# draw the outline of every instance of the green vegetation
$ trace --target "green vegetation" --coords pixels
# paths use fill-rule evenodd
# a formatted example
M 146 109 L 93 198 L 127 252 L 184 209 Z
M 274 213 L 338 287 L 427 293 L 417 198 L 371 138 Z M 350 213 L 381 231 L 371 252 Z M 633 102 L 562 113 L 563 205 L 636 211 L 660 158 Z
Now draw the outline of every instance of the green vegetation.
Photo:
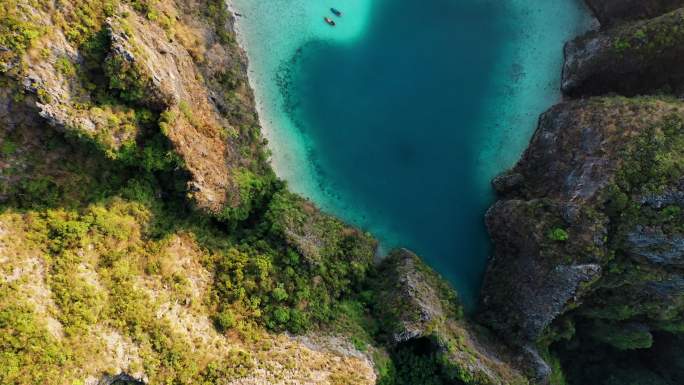
M 158 382 L 180 384 L 210 383 L 217 378 L 237 378 L 248 374 L 253 365 L 251 354 L 240 350 L 222 353 L 221 360 L 209 359 L 215 353 L 199 350 L 166 320 L 155 317 L 155 311 L 166 301 L 187 302 L 190 294 L 186 273 L 174 274 L 172 259 L 165 259 L 164 249 L 169 240 L 182 234 L 198 244 L 200 262 L 217 277 L 199 305 L 212 317 L 219 332 L 234 333 L 248 341 L 261 339 L 260 326 L 299 333 L 335 323 L 344 308 L 353 308 L 344 328 L 362 329 L 354 324 L 366 311 L 364 306 L 343 301 L 359 289 L 372 260 L 373 241 L 364 234 L 352 231 L 336 220 L 317 212 L 306 201 L 282 190 L 265 198 L 265 206 L 253 208 L 254 220 L 234 227 L 232 232 L 201 214 L 190 211 L 180 194 L 175 196 L 166 184 L 164 174 L 141 163 L 137 166 L 103 157 L 96 148 L 74 146 L 57 138 L 56 148 L 65 148 L 67 160 L 58 162 L 43 170 L 43 157 L 21 159 L 32 164 L 35 172 L 9 192 L 12 198 L 0 208 L 0 224 L 16 217 L 15 229 L 22 232 L 29 243 L 15 246 L 20 250 L 38 249 L 46 266 L 46 281 L 54 297 L 55 317 L 63 328 L 64 337 L 58 342 L 47 332 L 43 318 L 25 302 L 13 305 L 18 299 L 14 288 L 0 298 L 0 314 L 9 313 L 0 328 L 19 331 L 17 338 L 41 339 L 32 350 L 12 341 L 2 341 L 7 359 L 0 360 L 0 382 L 10 384 L 61 384 L 59 378 L 77 377 L 76 373 L 82 362 L 94 362 L 86 350 L 103 348 L 78 345 L 99 327 L 108 327 L 129 338 L 141 348 L 141 369 Z M 299 252 L 296 245 L 285 240 L 296 225 L 321 235 L 322 249 L 306 249 L 319 259 L 314 263 Z M 149 289 L 140 286 L 141 279 L 162 282 L 171 298 L 152 298 Z M 172 194 L 164 201 L 157 199 L 161 191 Z M 29 314 L 23 319 L 17 309 L 19 305 Z M 16 138 L 16 146 L 28 145 L 21 138 Z M 34 151 L 12 154 L 30 157 Z M 373 341 L 367 336 L 362 346 Z M 51 153 L 45 146 L 39 153 Z M 6 339 L 15 335 L 2 333 Z
M 648 328 L 637 325 L 628 325 L 612 324 L 600 321 L 597 321 L 591 333 L 593 337 L 600 341 L 610 345 L 620 350 L 645 349 L 651 347 L 653 343 L 653 337 Z
M 130 358 L 128 370 L 143 372 L 156 384 L 216 384 L 253 374 L 280 332 L 299 334 L 310 332 L 345 336 L 355 348 L 374 357 L 382 385 L 455 383 L 457 377 L 469 384 L 480 384 L 461 364 L 447 362 L 454 353 L 469 348 L 459 336 L 442 341 L 445 352 L 425 352 L 414 346 L 385 347 L 389 324 L 376 318 L 380 299 L 373 283 L 380 276 L 374 261 L 377 243 L 371 236 L 319 211 L 310 202 L 287 191 L 268 166 L 267 156 L 234 37 L 225 27 L 231 17 L 224 1 L 202 0 L 196 10 L 178 10 L 179 4 L 158 0 L 75 0 L 64 4 L 33 0 L 23 3 L 12 0 L 0 4 L 0 47 L 0 67 L 3 89 L 16 90 L 16 101 L 55 102 L 47 89 L 22 92 L 19 70 L 33 59 L 53 64 L 51 75 L 68 82 L 73 99 L 58 101 L 70 118 L 58 132 L 30 112 L 17 129 L 0 125 L 0 165 L 4 182 L 0 185 L 0 249 L 9 251 L 9 259 L 0 259 L 0 384 L 76 385 L 87 375 L 116 374 L 121 368 L 115 359 L 121 347 Z M 162 27 L 170 41 L 177 38 L 190 52 L 199 72 L 197 78 L 219 99 L 220 123 L 210 122 L 193 100 L 167 103 L 152 93 L 151 80 L 134 62 L 114 53 L 104 19 L 117 15 L 122 4 Z M 235 163 L 230 181 L 236 184 L 226 208 L 216 215 L 199 212 L 187 200 L 188 167 L 168 140 L 179 124 L 189 124 L 200 131 L 216 129 Z M 218 69 L 207 65 L 201 44 L 182 18 L 191 14 L 211 23 L 207 44 L 223 43 L 232 61 Z M 454 291 L 425 265 L 416 267 L 431 278 L 446 314 L 456 322 L 464 319 Z M 63 33 L 71 48 L 57 52 L 48 40 Z M 355 381 L 332 369 L 331 383 L 348 384 Z M 292 362 L 284 361 L 265 370 L 289 369 Z M 130 25 L 122 26 L 126 33 L 133 33 Z
M 0 74 L 11 70 L 19 59 L 39 36 L 44 32 L 44 28 L 40 26 L 39 22 L 32 17 L 26 18 L 20 7 L 21 0 L 7 0 L 0 3 L 0 47 L 6 48 L 0 51 Z
M 222 298 L 238 307 L 248 309 L 258 315 L 267 327 L 274 330 L 289 330 L 295 332 L 303 332 L 322 322 L 330 321 L 334 318 L 336 305 L 343 297 L 351 295 L 354 289 L 358 289 L 371 265 L 373 245 L 371 239 L 355 232 L 338 238 L 343 228 L 339 222 L 321 214 L 306 214 L 305 202 L 292 194 L 281 191 L 274 195 L 264 215 L 265 220 L 238 245 L 228 250 L 227 257 L 217 261 L 218 280 L 217 285 Z M 319 237 L 322 248 L 302 249 L 303 244 L 295 243 L 287 235 L 299 231 L 306 231 L 302 236 Z M 309 259 L 315 252 L 316 260 Z
M 628 24 L 621 26 L 616 29 L 616 36 L 613 40 L 613 49 L 619 54 L 642 60 L 647 60 L 666 55 L 674 51 L 684 38 L 684 30 L 681 26 L 683 12 L 681 10 L 676 10 L 657 18 L 640 23 Z
M 60 368 L 69 358 L 71 354 L 68 348 L 60 343 L 51 335 L 47 331 L 37 318 L 34 311 L 28 303 L 14 298 L 12 291 L 6 287 L 0 286 L 0 381 L 4 384 L 48 384 L 60 375 Z
M 76 68 L 74 64 L 66 57 L 59 57 L 61 58 L 57 59 L 56 66 L 57 70 L 63 75 L 67 77 L 71 77 L 75 75 L 76 73 Z
M 147 93 L 151 88 L 150 80 L 145 77 L 131 62 L 120 56 L 116 55 L 114 56 L 108 56 L 104 66 L 104 72 L 107 76 L 109 80 L 109 88 L 116 91 L 119 98 L 128 103 L 143 103 L 150 97 Z
M 433 385 L 462 384 L 462 382 L 455 380 L 444 371 L 443 355 L 437 352 L 434 348 L 430 346 L 431 342 L 426 339 L 419 339 L 416 342 L 402 345 L 395 350 L 392 355 L 394 366 L 396 372 L 393 381 L 389 381 L 381 382 L 382 385 L 413 385 L 418 384 Z
M 236 44 L 234 36 L 230 33 L 228 31 L 225 26 L 227 25 L 231 16 L 226 2 L 219 0 L 205 0 L 206 4 L 202 9 L 203 9 L 206 16 L 211 22 L 217 35 L 222 43 L 235 45 Z
M 8 156 L 14 154 L 17 150 L 17 146 L 14 142 L 9 139 L 6 138 L 2 143 L 0 146 L 0 154 L 4 156 Z
M 550 239 L 557 242 L 563 242 L 568 240 L 569 239 L 569 235 L 565 229 L 559 228 L 554 228 L 549 231 L 548 235 L 549 239 Z

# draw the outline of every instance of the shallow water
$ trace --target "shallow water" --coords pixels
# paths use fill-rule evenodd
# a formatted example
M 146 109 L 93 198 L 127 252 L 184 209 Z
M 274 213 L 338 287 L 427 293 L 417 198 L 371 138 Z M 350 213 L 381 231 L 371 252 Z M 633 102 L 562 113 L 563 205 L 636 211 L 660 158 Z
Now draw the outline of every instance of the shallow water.
M 454 284 L 466 305 L 474 305 L 490 248 L 482 216 L 494 198 L 488 181 L 517 160 L 535 128 L 537 116 L 561 97 L 558 92 L 563 42 L 589 27 L 591 19 L 579 0 L 313 0 L 234 0 L 233 6 L 245 15 L 237 22 L 250 59 L 250 78 L 257 95 L 259 110 L 277 174 L 288 181 L 293 190 L 311 198 L 324 209 L 378 236 L 385 250 L 399 245 L 412 249 Z M 332 5 L 344 13 L 333 28 L 322 19 Z

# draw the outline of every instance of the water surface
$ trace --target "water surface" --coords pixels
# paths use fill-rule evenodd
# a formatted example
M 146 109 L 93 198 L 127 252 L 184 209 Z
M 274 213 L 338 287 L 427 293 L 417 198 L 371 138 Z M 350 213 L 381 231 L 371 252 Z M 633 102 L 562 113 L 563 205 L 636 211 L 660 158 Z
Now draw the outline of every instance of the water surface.
M 384 249 L 404 245 L 422 256 L 458 289 L 466 305 L 474 304 L 490 247 L 482 216 L 494 198 L 488 181 L 499 172 L 511 166 L 520 155 L 535 128 L 537 116 L 561 97 L 558 92 L 563 42 L 590 26 L 588 14 L 578 0 L 271 0 L 234 0 L 234 6 L 245 16 L 238 21 L 251 63 L 250 77 L 257 95 L 260 115 L 268 139 L 276 172 L 290 183 L 291 189 L 310 198 L 324 209 L 372 233 L 381 240 Z M 328 8 L 335 6 L 345 14 L 340 18 L 334 18 Z M 322 20 L 324 15 L 336 19 L 337 27 L 330 27 Z

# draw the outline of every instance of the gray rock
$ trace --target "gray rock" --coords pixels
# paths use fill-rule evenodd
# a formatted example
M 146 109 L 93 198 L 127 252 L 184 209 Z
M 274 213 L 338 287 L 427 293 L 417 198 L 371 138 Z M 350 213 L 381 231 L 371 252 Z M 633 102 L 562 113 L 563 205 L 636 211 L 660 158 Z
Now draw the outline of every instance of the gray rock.
M 587 4 L 604 27 L 623 21 L 654 17 L 678 8 L 684 6 L 684 0 L 585 0 Z
M 667 235 L 659 228 L 654 228 L 638 225 L 635 230 L 628 234 L 626 244 L 628 254 L 642 263 L 644 259 L 648 263 L 663 266 L 674 266 L 679 267 L 684 266 L 684 236 L 672 235 Z
M 644 286 L 648 293 L 662 300 L 671 300 L 671 299 L 684 296 L 684 277 L 678 277 L 672 278 L 662 281 L 653 281 L 647 282 Z
M 397 326 L 392 334 L 392 343 L 397 344 L 428 335 L 430 322 L 446 316 L 438 288 L 430 284 L 435 279 L 422 272 L 420 267 L 422 263 L 416 255 L 405 249 L 400 249 L 392 252 L 388 262 L 390 266 L 386 273 L 391 275 L 382 291 L 386 303 L 391 306 L 388 317 L 397 317 L 393 320 Z M 395 309 L 402 309 L 398 314 Z
M 606 30 L 590 32 L 567 43 L 565 47 L 565 63 L 563 69 L 561 88 L 566 95 L 574 96 L 597 95 L 612 93 L 617 93 L 628 96 L 651 93 L 666 88 L 676 93 L 684 91 L 684 46 L 681 42 L 684 38 L 678 29 L 684 14 L 683 8 L 653 19 L 637 22 Z M 661 38 L 663 33 L 668 33 L 668 39 Z
M 528 342 L 536 341 L 555 318 L 565 310 L 568 303 L 578 299 L 576 295 L 581 283 L 589 282 L 599 277 L 601 273 L 601 267 L 597 264 L 578 265 L 557 266 L 538 284 L 532 284 L 522 290 L 529 290 L 528 295 L 523 298 L 521 309 L 525 316 L 521 326 Z
M 578 204 L 572 203 L 567 203 L 562 206 L 561 210 L 561 214 L 565 222 L 570 225 L 575 224 L 580 216 L 580 212 L 581 208 Z
M 533 373 L 534 380 L 536 384 L 549 384 L 549 379 L 552 373 L 552 370 L 548 363 L 542 358 L 537 348 L 532 345 L 527 345 L 522 348 L 523 359 L 531 369 Z
M 492 181 L 492 185 L 496 192 L 500 194 L 505 194 L 510 192 L 516 189 L 521 186 L 524 181 L 524 177 L 519 173 L 512 173 L 506 172 L 496 177 Z
M 641 204 L 650 206 L 656 209 L 660 209 L 667 206 L 671 205 L 675 205 L 684 206 L 684 192 L 680 190 L 670 189 L 658 194 L 650 194 L 641 196 L 638 200 Z

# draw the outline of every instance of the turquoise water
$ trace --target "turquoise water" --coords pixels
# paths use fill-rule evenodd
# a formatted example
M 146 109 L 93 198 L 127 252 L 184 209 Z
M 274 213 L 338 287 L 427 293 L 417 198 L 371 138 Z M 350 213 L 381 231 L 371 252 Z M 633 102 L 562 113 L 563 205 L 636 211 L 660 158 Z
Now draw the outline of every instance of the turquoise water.
M 475 303 L 490 247 L 483 221 L 484 212 L 494 199 L 489 180 L 516 162 L 534 130 L 538 115 L 560 98 L 559 87 L 563 42 L 589 28 L 591 21 L 580 0 L 268 0 L 234 0 L 232 6 L 243 15 L 237 23 L 250 60 L 250 79 L 257 95 L 260 116 L 270 145 L 275 170 L 297 192 L 310 198 L 325 210 L 367 230 L 380 239 L 384 250 L 400 245 L 412 249 L 454 284 L 467 306 Z M 333 5 L 344 13 L 335 27 L 328 26 L 322 19 Z

